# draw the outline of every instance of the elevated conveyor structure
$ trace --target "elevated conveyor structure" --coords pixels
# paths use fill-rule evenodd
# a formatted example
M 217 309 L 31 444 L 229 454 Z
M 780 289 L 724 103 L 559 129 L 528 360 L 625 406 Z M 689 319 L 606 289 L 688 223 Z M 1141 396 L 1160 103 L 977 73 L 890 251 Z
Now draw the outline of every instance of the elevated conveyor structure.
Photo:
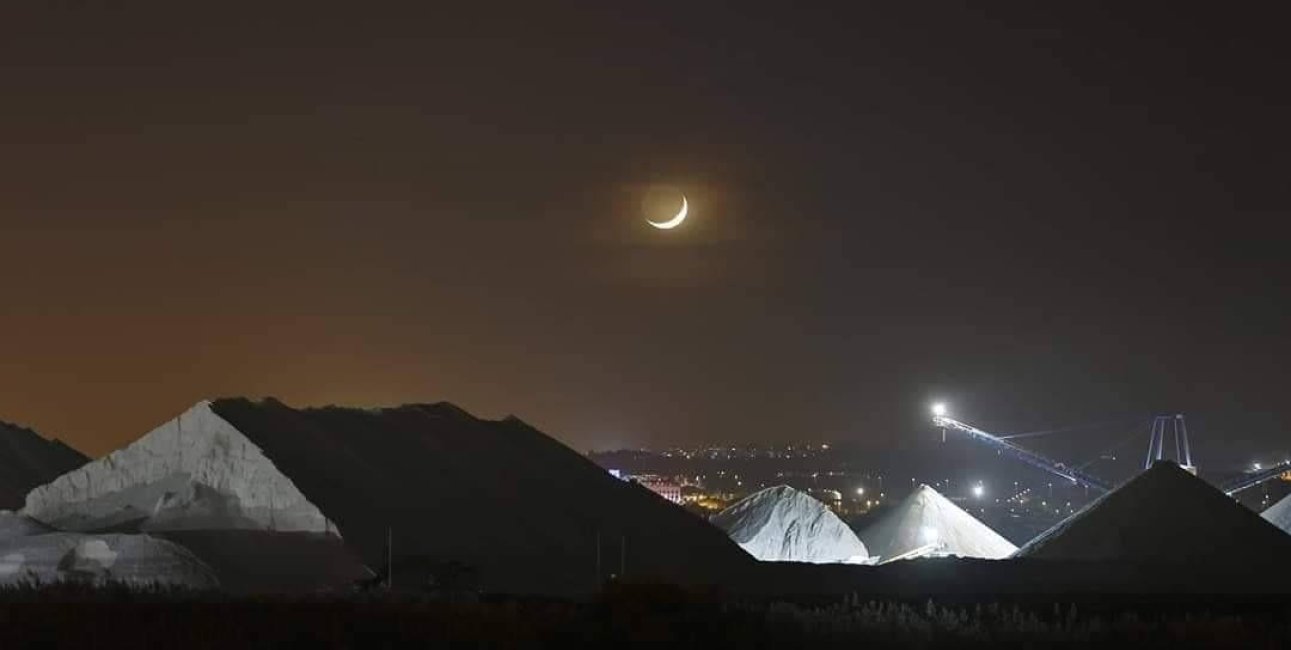
M 1277 478 L 1288 472 L 1291 472 L 1291 462 L 1286 461 L 1236 478 L 1225 483 L 1219 488 L 1230 496 L 1247 489 Z
M 944 407 L 934 407 L 933 424 L 943 429 L 953 429 L 967 434 L 974 439 L 984 442 L 1002 452 L 1010 454 L 1022 462 L 1070 481 L 1075 484 L 1105 492 L 1111 489 L 1106 482 L 1079 469 L 1048 458 L 1034 452 L 1022 448 L 998 436 L 954 419 L 946 415 Z
M 959 431 L 1014 457 L 1027 464 L 1070 481 L 1074 484 L 1107 492 L 1112 487 L 1101 479 L 1085 472 L 1079 467 L 1074 467 L 1017 446 L 1004 437 L 977 428 L 948 416 L 944 405 L 938 404 L 933 407 L 933 424 L 944 431 L 948 429 Z M 1165 459 L 1168 439 L 1172 439 L 1177 465 L 1196 476 L 1197 470 L 1192 460 L 1185 419 L 1182 414 L 1154 416 L 1149 438 L 1149 445 L 1145 461 L 1145 470 L 1151 467 L 1154 462 Z M 1231 496 L 1239 492 L 1291 473 L 1291 459 L 1248 473 L 1217 486 L 1227 495 Z

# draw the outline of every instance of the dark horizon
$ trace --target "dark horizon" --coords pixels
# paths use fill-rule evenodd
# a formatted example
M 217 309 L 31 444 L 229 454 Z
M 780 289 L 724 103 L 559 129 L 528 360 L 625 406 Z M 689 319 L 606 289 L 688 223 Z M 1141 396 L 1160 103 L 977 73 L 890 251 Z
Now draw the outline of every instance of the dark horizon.
M 1283 222 L 1291 207 L 1287 71 L 1291 55 L 1275 13 L 1225 7 L 1197 13 L 1094 8 L 859 8 L 768 13 L 707 7 L 493 12 L 409 6 L 361 13 L 234 4 L 202 9 L 144 2 L 129 7 L 33 5 L 0 12 L 0 76 L 7 84 L 0 183 L 1 260 L 0 416 L 97 457 L 151 430 L 202 398 L 273 395 L 293 405 L 452 402 L 482 417 L 517 416 L 577 449 L 848 439 L 883 449 L 928 435 L 927 404 L 944 399 L 959 417 L 993 431 L 1018 432 L 1164 412 L 1186 412 L 1204 463 L 1288 449 L 1283 391 L 1291 379 Z M 680 192 L 690 199 L 691 218 L 674 232 L 653 231 L 643 221 Z

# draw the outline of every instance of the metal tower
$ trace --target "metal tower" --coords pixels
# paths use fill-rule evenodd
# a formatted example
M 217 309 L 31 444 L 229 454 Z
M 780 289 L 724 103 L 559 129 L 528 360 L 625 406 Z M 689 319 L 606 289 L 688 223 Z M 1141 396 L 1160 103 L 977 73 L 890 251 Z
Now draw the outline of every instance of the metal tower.
M 1186 471 L 1196 474 L 1196 469 L 1191 460 L 1191 455 L 1186 426 L 1186 422 L 1183 414 L 1155 416 L 1151 428 L 1149 445 L 1144 466 L 1145 470 L 1149 469 L 1154 462 L 1164 458 L 1167 430 L 1173 435 L 1175 461 Z

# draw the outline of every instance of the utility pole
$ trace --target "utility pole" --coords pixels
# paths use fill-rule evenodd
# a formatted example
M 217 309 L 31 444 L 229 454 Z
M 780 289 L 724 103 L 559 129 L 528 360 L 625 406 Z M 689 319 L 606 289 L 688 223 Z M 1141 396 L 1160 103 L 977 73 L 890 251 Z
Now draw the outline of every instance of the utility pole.
M 626 576 L 626 557 L 627 537 L 625 533 L 621 538 L 620 569 L 620 580 L 624 579 Z
M 387 527 L 387 590 L 392 590 L 393 586 L 392 536 L 392 527 Z
M 601 583 L 603 578 L 601 548 L 600 533 L 598 528 L 595 532 L 595 562 L 596 574 L 595 581 L 598 588 Z

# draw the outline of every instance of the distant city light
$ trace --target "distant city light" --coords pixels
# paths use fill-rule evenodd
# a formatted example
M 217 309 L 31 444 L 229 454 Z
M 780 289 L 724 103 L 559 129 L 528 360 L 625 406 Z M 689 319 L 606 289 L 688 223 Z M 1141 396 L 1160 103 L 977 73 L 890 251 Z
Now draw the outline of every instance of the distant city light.
M 932 413 L 936 416 L 944 416 L 947 412 L 947 406 L 943 403 L 939 402 L 932 405 Z
M 859 496 L 863 496 L 865 492 L 864 488 L 862 487 L 858 487 L 856 491 L 857 495 Z

